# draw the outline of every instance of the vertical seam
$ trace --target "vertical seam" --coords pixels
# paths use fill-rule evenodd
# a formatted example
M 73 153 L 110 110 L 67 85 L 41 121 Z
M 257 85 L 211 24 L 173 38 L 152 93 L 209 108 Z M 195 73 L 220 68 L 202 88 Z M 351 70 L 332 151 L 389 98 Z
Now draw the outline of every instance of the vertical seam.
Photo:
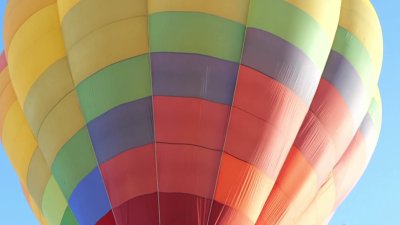
M 66 49 L 65 43 L 62 26 L 62 22 L 59 13 L 58 0 L 57 0 L 56 5 L 57 3 L 57 12 L 59 20 L 61 37 L 63 41 L 63 45 L 65 52 L 68 67 L 68 71 L 72 81 L 73 85 L 74 85 L 72 91 L 75 91 L 77 94 L 77 101 L 79 105 L 79 108 L 80 112 L 85 124 L 84 125 L 81 129 L 85 127 L 88 131 L 88 136 L 90 140 L 90 144 L 92 148 L 92 153 L 96 162 L 97 167 L 101 178 L 102 180 L 103 186 L 107 196 L 108 204 L 110 205 L 112 214 L 116 225 L 118 225 L 118 222 L 115 215 L 113 206 L 111 202 L 107 188 L 105 184 L 103 175 L 101 170 L 100 165 L 95 152 L 92 139 L 88 126 L 87 127 L 88 123 L 83 113 L 83 112 L 80 99 L 76 89 L 77 86 L 72 75 L 72 71 L 71 69 L 68 51 Z M 69 10 L 70 11 L 80 3 L 77 3 L 74 7 Z M 68 10 L 64 16 L 64 19 L 67 14 L 68 14 Z M 69 206 L 69 203 L 67 198 L 67 206 Z M 97 223 L 99 220 L 95 222 Z M 89 173 L 90 174 L 93 170 Z M 80 181 L 81 182 L 84 178 Z M 104 217 L 107 213 L 103 216 Z M 103 217 L 99 218 L 100 219 Z
M 160 193 L 159 184 L 158 163 L 157 150 L 156 127 L 155 115 L 154 98 L 153 82 L 152 63 L 151 55 L 150 26 L 150 15 L 149 4 L 149 0 L 147 0 L 147 31 L 148 51 L 149 72 L 151 80 L 151 87 L 152 93 L 151 97 L 152 105 L 153 128 L 154 149 L 154 157 L 156 181 L 157 195 L 158 220 L 158 224 L 161 225 L 161 220 Z
M 213 194 L 211 200 L 210 210 L 208 214 L 207 225 L 209 225 L 212 209 L 214 204 L 217 187 L 221 170 L 221 166 L 223 158 L 225 152 L 226 142 L 230 125 L 233 106 L 238 83 L 240 74 L 240 69 L 244 50 L 246 39 L 248 24 L 247 26 L 249 18 L 252 0 L 249 0 L 247 11 L 247 15 L 245 24 L 244 25 L 244 31 L 242 47 L 240 57 L 238 64 L 238 66 L 235 85 L 234 91 L 232 96 L 232 100 L 230 108 L 229 117 L 228 122 L 226 128 L 224 142 L 221 153 L 220 160 L 218 168 L 217 175 L 215 180 L 215 184 Z

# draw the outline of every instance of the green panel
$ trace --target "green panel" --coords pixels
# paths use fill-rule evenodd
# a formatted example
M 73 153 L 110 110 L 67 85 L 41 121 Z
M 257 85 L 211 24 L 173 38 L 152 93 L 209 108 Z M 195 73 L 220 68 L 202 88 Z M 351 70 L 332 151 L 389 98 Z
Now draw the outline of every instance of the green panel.
M 263 0 L 253 0 L 250 6 L 248 18 L 248 26 L 269 32 L 285 40 L 302 50 L 319 68 L 323 69 L 331 46 L 331 44 L 327 35 L 320 25 L 309 15 L 293 5 L 281 0 L 273 0 L 269 1 Z
M 28 94 L 26 100 L 24 104 L 24 111 L 33 133 L 37 136 L 40 127 L 45 118 L 58 102 L 74 89 L 74 86 L 70 72 L 68 62 L 66 58 L 62 58 L 47 69 L 33 85 Z
M 36 203 L 36 205 L 41 206 L 42 204 L 42 200 L 44 191 L 51 175 L 50 170 L 41 151 L 38 148 L 34 153 L 30 162 L 29 167 L 27 178 L 27 183 L 28 189 L 32 197 Z
M 354 35 L 343 28 L 339 27 L 336 33 L 335 39 L 333 44 L 332 49 L 345 57 L 353 66 L 356 70 L 363 81 L 365 86 L 371 94 L 372 92 L 372 88 L 375 88 L 373 81 L 374 76 L 373 75 L 374 69 L 373 71 L 373 66 L 372 61 L 367 50 L 366 50 L 362 44 Z
M 60 224 L 65 210 L 67 206 L 67 202 L 64 197 L 57 183 L 54 179 L 55 178 L 51 177 L 48 183 L 43 197 L 42 207 L 43 215 L 48 219 L 46 220 L 51 224 L 57 225 Z
M 66 209 L 62 220 L 60 225 L 79 225 L 72 211 L 68 206 L 67 209 Z
M 90 137 L 88 131 L 86 127 L 84 127 L 67 142 L 62 148 L 59 152 L 52 166 L 52 171 L 53 175 L 59 184 L 62 191 L 67 200 L 70 197 L 73 191 L 80 181 L 96 167 L 97 163 L 94 155 L 94 151 L 92 147 Z
M 149 62 L 148 58 L 148 54 L 131 58 L 109 66 L 91 76 L 79 84 L 77 90 L 79 97 L 82 110 L 85 117 L 86 121 L 90 121 L 107 111 L 121 104 L 129 102 L 152 95 L 151 79 Z
M 202 13 L 186 12 L 162 12 L 151 15 L 149 19 L 150 37 L 150 47 L 152 52 L 173 52 L 194 53 L 207 55 L 239 63 L 241 55 L 245 29 L 243 25 L 220 17 Z

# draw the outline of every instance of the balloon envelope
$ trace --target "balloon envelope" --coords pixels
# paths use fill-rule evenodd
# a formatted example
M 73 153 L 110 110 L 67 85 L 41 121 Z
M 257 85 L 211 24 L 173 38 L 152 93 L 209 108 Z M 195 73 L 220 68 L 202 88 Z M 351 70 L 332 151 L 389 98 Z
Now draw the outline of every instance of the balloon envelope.
M 6 49 L 0 60 L 0 137 L 9 157 L 18 175 L 26 197 L 41 224 L 60 225 L 142 225 L 165 224 L 182 225 L 231 224 L 235 225 L 276 224 L 323 224 L 362 174 L 374 149 L 380 130 L 381 107 L 379 93 L 376 89 L 382 58 L 382 39 L 379 21 L 370 2 L 362 0 L 300 0 L 278 1 L 249 0 L 21 0 L 9 2 L 5 18 L 4 38 Z M 352 167 L 358 155 L 365 156 L 357 170 Z M 329 201 L 322 201 L 326 189 L 330 190 Z

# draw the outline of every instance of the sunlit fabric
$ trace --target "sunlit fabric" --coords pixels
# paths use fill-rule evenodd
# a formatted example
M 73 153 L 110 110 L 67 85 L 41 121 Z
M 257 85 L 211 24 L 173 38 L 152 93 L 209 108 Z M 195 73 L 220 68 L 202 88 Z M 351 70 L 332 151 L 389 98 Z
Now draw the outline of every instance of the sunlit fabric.
M 379 20 L 369 0 L 71 0 L 9 0 L 5 16 L 4 33 L 5 50 L 0 59 L 0 135 L 1 141 L 18 175 L 26 197 L 41 225 L 316 225 L 325 224 L 362 175 L 372 155 L 379 137 L 381 122 L 381 100 L 377 86 L 382 62 L 382 36 Z

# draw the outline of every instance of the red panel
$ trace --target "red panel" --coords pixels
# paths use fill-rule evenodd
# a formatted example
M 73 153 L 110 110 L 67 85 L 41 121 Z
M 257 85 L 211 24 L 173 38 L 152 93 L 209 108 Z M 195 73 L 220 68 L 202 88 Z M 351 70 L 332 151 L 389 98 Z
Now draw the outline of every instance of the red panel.
M 358 128 L 353 126 L 353 119 L 350 110 L 345 101 L 337 89 L 324 79 L 321 79 L 320 83 L 318 87 L 317 92 L 310 107 L 310 111 L 311 111 L 317 116 L 319 120 L 323 125 L 324 129 L 328 132 L 335 146 L 336 151 L 337 155 L 336 162 L 338 161 L 350 143 L 355 133 Z M 301 141 L 296 141 L 296 144 L 300 142 Z M 297 146 L 302 149 L 299 145 Z
M 129 150 L 104 163 L 100 166 L 102 174 L 108 193 L 111 203 L 114 208 L 131 199 L 146 194 L 157 192 L 156 167 L 154 149 L 154 145 L 150 144 L 145 146 Z
M 117 225 L 159 225 L 158 197 L 157 193 L 151 193 L 153 194 L 144 195 L 132 199 L 126 202 L 118 207 L 113 209 L 113 211 L 117 220 Z
M 5 53 L 3 51 L 0 56 L 0 72 L 7 66 L 7 62 Z
M 106 215 L 101 218 L 96 224 L 97 225 L 116 225 L 116 223 L 114 219 L 114 216 L 112 211 L 109 211 Z
M 278 165 L 285 159 L 287 151 L 285 148 L 285 135 L 281 133 L 278 129 L 270 124 L 246 112 L 233 107 L 232 111 L 228 134 L 226 143 L 225 152 L 253 165 L 265 172 L 270 177 L 276 177 L 279 170 Z
M 235 94 L 231 119 L 229 125 L 225 151 L 245 161 L 250 163 L 263 170 L 269 176 L 273 178 L 276 177 L 291 146 L 309 107 L 292 91 L 284 85 L 273 79 L 253 69 L 243 66 L 240 67 L 237 88 Z
M 216 177 L 218 173 L 221 152 L 202 148 L 197 146 L 170 144 L 165 144 L 157 143 L 157 154 L 158 166 L 159 184 L 160 192 L 164 192 L 187 193 L 205 198 L 211 199 L 214 192 Z
M 230 107 L 226 105 L 211 102 L 206 100 L 193 98 L 175 97 L 154 96 L 154 106 L 156 141 L 158 142 L 175 143 L 182 143 L 202 146 L 207 148 L 221 150 L 225 139 L 227 122 L 229 117 Z
M 308 109 L 307 105 L 291 90 L 281 83 L 257 71 L 241 65 L 239 73 L 238 80 L 227 136 L 225 152 L 231 156 L 223 156 L 215 200 L 236 209 L 236 212 L 225 213 L 225 209 L 221 214 L 221 220 L 232 221 L 245 216 L 255 223 L 262 209 L 275 180 L 285 160 Z M 217 213 L 215 208 L 212 213 Z

